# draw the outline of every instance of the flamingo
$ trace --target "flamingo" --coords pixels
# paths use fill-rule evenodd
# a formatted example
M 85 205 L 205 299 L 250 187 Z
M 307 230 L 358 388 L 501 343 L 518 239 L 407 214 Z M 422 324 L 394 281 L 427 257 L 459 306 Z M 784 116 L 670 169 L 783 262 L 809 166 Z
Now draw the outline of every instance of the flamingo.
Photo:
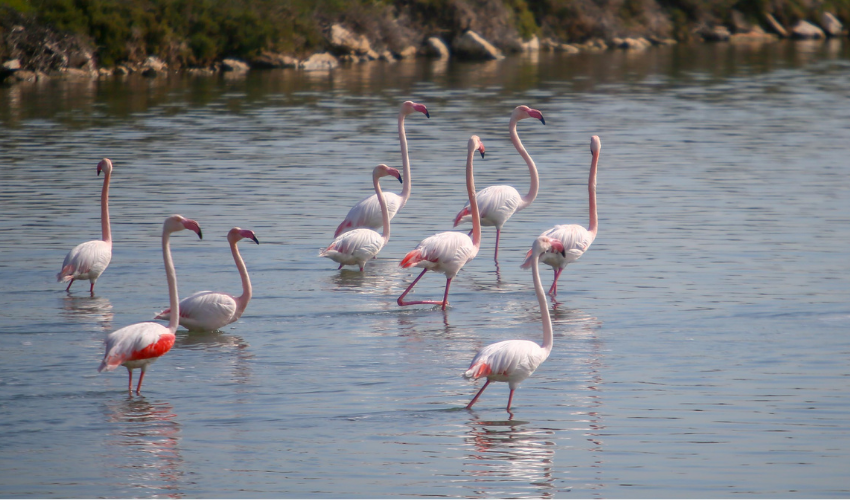
M 127 367 L 129 378 L 128 390 L 132 393 L 132 370 L 139 367 L 141 371 L 136 391 L 139 395 L 145 373 L 149 365 L 170 350 L 175 341 L 175 333 L 178 327 L 179 306 L 176 274 L 171 255 L 169 243 L 171 233 L 186 229 L 194 231 L 202 238 L 201 228 L 196 221 L 177 215 L 172 215 L 166 219 L 163 225 L 162 240 L 163 261 L 166 273 L 171 310 L 175 312 L 167 327 L 155 322 L 146 322 L 133 324 L 110 333 L 105 340 L 105 354 L 97 371 L 112 371 L 120 365 Z
M 537 196 L 539 187 L 539 178 L 537 169 L 535 164 L 521 142 L 516 129 L 518 121 L 528 118 L 534 118 L 540 120 L 545 126 L 545 121 L 540 111 L 521 104 L 515 108 L 511 115 L 509 126 L 511 140 L 516 149 L 526 162 L 530 172 L 530 185 L 528 193 L 523 197 L 513 186 L 504 185 L 488 186 L 477 193 L 476 197 L 480 207 L 480 217 L 482 226 L 496 226 L 496 239 L 494 259 L 498 264 L 498 254 L 501 229 L 514 213 L 529 206 Z M 471 210 L 468 203 L 456 216 L 454 220 L 455 227 L 464 222 L 471 220 Z
M 376 194 L 374 199 L 378 200 L 383 226 L 383 234 L 368 228 L 357 228 L 340 235 L 325 249 L 320 252 L 319 256 L 328 258 L 340 264 L 338 270 L 345 265 L 358 265 L 362 273 L 367 261 L 375 257 L 390 239 L 390 217 L 386 199 L 383 195 L 379 181 L 380 177 L 391 176 L 403 182 L 401 174 L 395 169 L 381 163 L 373 169 L 373 183 Z
M 102 240 L 94 240 L 82 243 L 73 248 L 66 256 L 63 262 L 61 271 L 57 275 L 57 282 L 70 281 L 65 292 L 69 292 L 73 281 L 87 279 L 91 282 L 90 293 L 94 295 L 94 287 L 98 278 L 108 266 L 111 260 L 112 250 L 112 241 L 108 205 L 108 193 L 113 164 L 108 158 L 104 158 L 97 164 L 97 175 L 104 171 L 104 177 L 101 198 L 101 208 Z
M 243 294 L 237 297 L 224 293 L 208 291 L 200 291 L 180 301 L 179 316 L 179 324 L 190 330 L 217 330 L 238 320 L 244 312 L 252 296 L 252 288 L 249 276 L 244 262 L 237 248 L 237 243 L 244 238 L 253 240 L 256 244 L 260 244 L 253 231 L 234 227 L 228 233 L 227 238 L 234 260 L 242 281 Z M 168 308 L 156 315 L 154 319 L 170 320 L 172 310 Z
M 411 173 L 406 135 L 404 125 L 405 117 L 416 111 L 423 113 L 426 117 L 430 118 L 429 112 L 425 106 L 411 101 L 405 101 L 401 106 L 398 117 L 398 128 L 403 168 L 403 187 L 400 195 L 390 192 L 383 194 L 388 207 L 390 221 L 406 203 L 411 193 Z M 375 194 L 363 199 L 351 208 L 343 222 L 339 225 L 334 234 L 335 238 L 348 231 L 361 227 L 369 228 L 376 230 L 382 227 L 382 220 L 381 209 Z
M 487 381 L 465 408 L 471 409 L 491 381 L 508 382 L 510 391 L 506 410 L 510 412 L 514 392 L 521 382 L 530 376 L 548 357 L 553 346 L 553 330 L 546 297 L 539 274 L 539 259 L 544 255 L 563 252 L 564 248 L 560 241 L 540 235 L 534 242 L 531 254 L 525 262 L 531 266 L 534 286 L 541 311 L 543 331 L 543 346 L 528 340 L 508 340 L 488 345 L 478 352 L 462 376 L 467 379 L 478 379 L 486 376 Z
M 554 271 L 554 279 L 548 293 L 554 297 L 557 293 L 557 281 L 563 269 L 569 264 L 576 261 L 587 251 L 597 235 L 598 225 L 596 191 L 597 165 L 601 148 L 601 142 L 599 136 L 591 136 L 591 150 L 592 158 L 588 184 L 590 221 L 587 229 L 578 224 L 558 225 L 542 233 L 541 235 L 557 239 L 563 244 L 566 250 L 565 254 L 546 254 L 542 259 L 544 263 L 552 267 Z
M 452 280 L 464 265 L 476 256 L 480 248 L 481 232 L 481 227 L 474 185 L 473 172 L 473 161 L 475 150 L 479 151 L 483 159 L 486 149 L 478 136 L 472 135 L 468 142 L 468 151 L 466 167 L 466 183 L 471 209 L 473 228 L 471 232 L 471 236 L 456 232 L 442 232 L 427 238 L 420 242 L 418 246 L 404 257 L 400 264 L 402 268 L 417 267 L 425 268 L 418 276 L 397 299 L 398 306 L 404 306 L 418 304 L 440 304 L 444 311 L 448 303 L 447 299 L 450 285 Z M 415 301 L 405 302 L 404 298 L 428 270 L 444 273 L 446 277 L 446 284 L 443 301 Z

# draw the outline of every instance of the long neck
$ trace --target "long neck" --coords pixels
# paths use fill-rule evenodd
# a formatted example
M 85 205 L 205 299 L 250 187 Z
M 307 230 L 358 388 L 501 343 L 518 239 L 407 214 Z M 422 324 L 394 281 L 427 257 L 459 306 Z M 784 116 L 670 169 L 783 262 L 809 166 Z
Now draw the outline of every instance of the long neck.
M 111 172 L 105 170 L 105 175 L 102 189 L 101 202 L 102 235 L 102 240 L 108 243 L 112 243 L 111 231 L 109 214 L 108 203 L 108 195 Z
M 472 233 L 472 242 L 475 248 L 479 248 L 481 240 L 481 230 L 480 217 L 475 190 L 473 172 L 473 160 L 476 149 L 469 150 L 467 161 L 466 172 L 466 181 L 472 221 L 473 226 Z
M 381 209 L 383 228 L 382 236 L 385 243 L 389 241 L 390 235 L 390 221 L 386 201 L 383 196 L 379 181 L 379 177 L 373 175 L 373 182 L 378 201 Z
M 169 243 L 170 237 L 170 233 L 164 231 L 162 237 L 162 246 L 164 265 L 168 284 L 170 309 L 171 313 L 168 328 L 174 333 L 178 328 L 180 316 L 179 305 L 179 299 L 177 285 L 176 272 L 173 263 Z
M 401 205 L 399 209 L 405 205 L 411 193 L 411 172 L 408 151 L 408 145 L 404 126 L 405 114 L 400 112 L 398 119 L 398 129 L 403 169 L 403 185 L 401 193 Z
M 597 203 L 596 196 L 596 189 L 597 167 L 599 153 L 597 152 L 592 154 L 593 155 L 588 182 L 589 206 L 589 214 L 590 218 L 588 230 L 595 239 L 598 229 Z
M 543 342 L 542 346 L 545 351 L 550 352 L 553 346 L 553 329 L 552 325 L 546 297 L 539 273 L 539 260 L 540 254 L 532 255 L 532 267 L 534 287 L 541 311 L 543 330 Z
M 241 278 L 243 292 L 241 296 L 237 298 L 239 313 L 243 312 L 252 297 L 252 287 L 246 266 L 238 250 L 236 242 L 230 242 L 231 251 Z
M 517 124 L 518 120 L 512 118 L 509 125 L 511 141 L 528 166 L 530 175 L 530 185 L 528 193 L 522 197 L 518 210 L 526 207 L 532 203 L 538 194 L 539 186 L 539 175 L 535 164 L 523 145 L 517 133 Z

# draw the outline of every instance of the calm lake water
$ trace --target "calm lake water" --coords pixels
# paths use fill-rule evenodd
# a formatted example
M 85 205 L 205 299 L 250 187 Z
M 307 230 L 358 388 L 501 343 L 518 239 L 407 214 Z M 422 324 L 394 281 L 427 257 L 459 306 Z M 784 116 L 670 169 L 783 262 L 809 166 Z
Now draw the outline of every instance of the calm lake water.
M 633 52 L 517 57 L 494 63 L 374 63 L 326 73 L 267 71 L 239 77 L 43 83 L 0 90 L 0 497 L 850 497 L 850 251 L 850 45 L 846 42 L 680 46 Z M 454 281 L 447 312 L 428 306 L 399 308 L 394 301 L 419 271 L 399 269 L 400 258 L 426 236 L 448 229 L 465 200 L 464 171 L 467 138 L 480 134 L 488 154 L 475 162 L 477 188 L 505 182 L 527 191 L 528 170 L 508 140 L 508 116 L 518 103 L 542 110 L 547 122 L 521 121 L 518 132 L 540 169 L 541 190 L 535 203 L 512 218 L 503 230 L 498 270 L 492 258 L 495 230 L 485 227 L 481 252 Z M 178 335 L 176 347 L 149 369 L 141 397 L 126 394 L 126 370 L 97 374 L 107 332 L 149 318 L 168 304 L 159 240 L 162 220 L 174 212 L 200 221 L 205 238 L 179 232 L 172 242 L 181 296 L 207 289 L 239 293 L 240 282 L 224 236 L 233 225 L 255 230 L 261 245 L 241 243 L 256 295 L 241 320 L 215 333 Z M 542 339 L 540 316 L 529 272 L 518 268 L 535 236 L 556 223 L 586 223 L 590 135 L 603 139 L 598 180 L 600 231 L 589 252 L 562 273 L 554 314 L 555 346 L 549 359 L 517 390 L 512 416 L 505 411 L 507 385 L 492 383 L 471 412 L 464 408 L 479 386 L 460 378 L 477 349 L 503 339 Z M 414 194 L 393 222 L 391 241 L 363 275 L 316 256 L 352 204 L 371 192 L 370 171 L 378 162 L 401 168 L 396 131 L 397 107 L 408 98 L 427 105 L 432 117 L 407 117 Z M 104 156 L 115 162 L 110 202 L 115 242 L 112 262 L 90 298 L 87 283 L 75 283 L 70 295 L 54 278 L 71 247 L 100 236 L 98 160 Z M 440 298 L 445 281 L 442 275 L 427 273 L 412 298 Z M 552 271 L 542 268 L 547 288 Z

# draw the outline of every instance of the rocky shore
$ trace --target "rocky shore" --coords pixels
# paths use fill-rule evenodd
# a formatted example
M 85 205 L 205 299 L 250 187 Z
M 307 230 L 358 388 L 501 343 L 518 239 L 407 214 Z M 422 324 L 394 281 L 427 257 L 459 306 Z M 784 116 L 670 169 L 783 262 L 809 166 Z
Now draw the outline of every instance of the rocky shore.
M 294 68 L 306 71 L 328 71 L 340 66 L 372 61 L 382 61 L 389 64 L 418 57 L 447 59 L 494 60 L 503 58 L 505 53 L 548 51 L 570 53 L 607 50 L 642 50 L 655 45 L 676 44 L 677 40 L 667 36 L 593 37 L 579 43 L 568 43 L 552 37 L 539 37 L 535 34 L 523 40 L 513 29 L 496 40 L 489 40 L 475 30 L 466 29 L 450 39 L 445 36 L 411 36 L 406 39 L 421 40 L 417 43 L 396 43 L 393 48 L 342 23 L 332 23 L 323 30 L 324 40 L 321 50 L 300 56 L 266 50 L 246 59 L 227 58 L 202 66 L 181 65 L 152 54 L 137 62 L 125 61 L 110 67 L 99 66 L 97 52 L 86 38 L 56 32 L 44 27 L 16 25 L 4 27 L 2 31 L 4 45 L 0 67 L 0 82 L 7 84 L 37 81 L 54 78 L 106 78 L 137 73 L 154 79 L 178 72 L 196 75 L 213 75 L 221 73 L 244 73 L 254 69 Z M 817 20 L 800 20 L 791 26 L 783 26 L 771 13 L 763 13 L 764 26 L 748 22 L 741 13 L 732 10 L 727 24 L 703 24 L 692 29 L 693 38 L 704 42 L 773 41 L 783 38 L 798 39 L 816 39 L 847 36 L 847 31 L 841 21 L 833 14 L 826 12 Z

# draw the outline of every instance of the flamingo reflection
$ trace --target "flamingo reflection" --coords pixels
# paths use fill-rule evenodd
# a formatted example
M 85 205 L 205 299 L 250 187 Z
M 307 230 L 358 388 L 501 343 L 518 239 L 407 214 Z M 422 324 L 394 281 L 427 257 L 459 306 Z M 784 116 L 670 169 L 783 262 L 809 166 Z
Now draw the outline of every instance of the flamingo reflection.
M 61 315 L 67 320 L 82 323 L 95 323 L 99 324 L 100 328 L 107 332 L 113 330 L 112 323 L 114 315 L 112 311 L 112 305 L 109 299 L 103 297 L 66 295 L 62 297 L 61 310 Z

